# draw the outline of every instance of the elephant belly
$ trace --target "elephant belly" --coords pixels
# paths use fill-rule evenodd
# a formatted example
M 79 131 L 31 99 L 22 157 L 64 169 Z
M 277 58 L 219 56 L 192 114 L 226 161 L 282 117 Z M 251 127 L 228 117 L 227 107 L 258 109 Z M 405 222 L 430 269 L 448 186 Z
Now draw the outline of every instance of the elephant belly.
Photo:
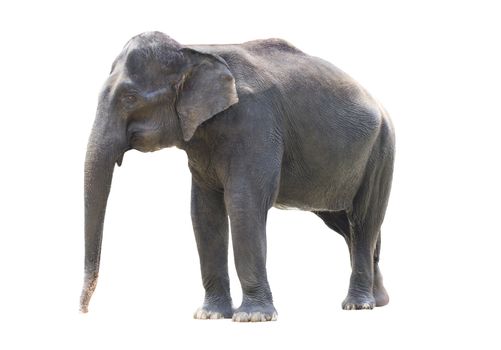
M 274 206 L 281 209 L 297 209 L 309 211 L 337 211 L 346 209 L 351 207 L 353 199 L 358 189 L 363 173 L 362 169 L 352 169 L 344 167 L 326 166 L 317 172 L 302 173 L 297 169 L 288 169 L 282 168 L 279 191 Z
M 282 160 L 279 191 L 274 205 L 280 208 L 287 207 L 298 208 L 303 210 L 334 211 L 349 209 L 364 177 L 369 158 L 377 142 L 381 120 L 380 115 L 368 112 L 363 115 L 350 117 L 346 116 L 341 117 L 334 112 L 330 115 L 323 115 L 319 112 L 301 118 L 297 118 L 294 122 L 295 128 L 287 130 L 284 134 L 289 135 L 284 141 L 284 152 Z
M 339 138 L 309 138 L 307 142 L 302 142 L 300 147 L 286 147 L 282 161 L 279 190 L 274 205 L 279 208 L 296 208 L 311 211 L 338 211 L 350 208 L 365 174 L 366 166 L 376 138 L 375 133 L 356 142 Z

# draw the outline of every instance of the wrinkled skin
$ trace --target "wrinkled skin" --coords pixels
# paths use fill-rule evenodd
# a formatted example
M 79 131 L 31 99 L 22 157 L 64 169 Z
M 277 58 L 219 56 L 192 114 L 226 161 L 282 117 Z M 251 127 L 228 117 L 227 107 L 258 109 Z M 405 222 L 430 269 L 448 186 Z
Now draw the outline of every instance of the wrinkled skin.
M 187 152 L 192 177 L 191 214 L 199 254 L 205 297 L 203 305 L 195 312 L 195 318 L 208 319 L 232 317 L 236 321 L 267 321 L 277 319 L 266 271 L 266 212 L 273 206 L 280 208 L 292 207 L 312 212 L 344 237 L 349 247 L 352 271 L 347 297 L 342 304 L 343 309 L 369 309 L 387 304 L 388 300 L 379 268 L 380 230 L 387 204 L 391 185 L 394 151 L 394 136 L 392 124 L 385 110 L 361 87 L 342 71 L 325 61 L 305 54 L 284 41 L 276 39 L 254 41 L 236 45 L 183 46 L 159 32 L 148 32 L 132 38 L 115 61 L 100 97 L 94 125 L 89 141 L 85 165 L 85 277 L 80 309 L 85 313 L 97 282 L 104 216 L 115 163 L 120 165 L 124 153 L 130 149 L 148 152 L 174 146 Z M 227 266 L 229 221 L 237 271 L 243 293 L 241 306 L 233 310 Z

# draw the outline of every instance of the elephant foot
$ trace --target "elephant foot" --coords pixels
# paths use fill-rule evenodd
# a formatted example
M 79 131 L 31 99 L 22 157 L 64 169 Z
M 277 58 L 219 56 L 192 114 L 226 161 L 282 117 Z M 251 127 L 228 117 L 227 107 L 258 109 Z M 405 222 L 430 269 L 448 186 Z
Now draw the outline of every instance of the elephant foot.
M 389 302 L 389 297 L 387 292 L 383 284 L 383 279 L 378 267 L 376 266 L 375 272 L 376 271 L 374 280 L 373 291 L 373 295 L 375 299 L 376 306 L 378 307 L 387 305 Z
M 385 289 L 382 285 L 377 288 L 375 286 L 373 294 L 375 301 L 375 306 L 378 307 L 384 306 L 388 304 L 389 302 L 389 298 L 388 294 Z
M 376 305 L 376 301 L 373 295 L 367 295 L 357 296 L 349 294 L 343 302 L 341 307 L 345 310 L 368 310 L 373 309 Z
M 276 321 L 278 316 L 278 315 L 273 305 L 272 304 L 267 306 L 242 306 L 235 311 L 232 318 L 233 322 L 257 322 Z
M 207 303 L 206 301 L 203 306 L 196 310 L 193 316 L 195 320 L 196 319 L 200 319 L 204 320 L 209 319 L 216 319 L 231 318 L 233 313 L 233 309 L 230 302 L 224 305 Z
M 221 319 L 226 318 L 223 313 L 203 308 L 198 308 L 194 314 L 194 319 L 200 319 L 204 320 L 209 319 Z

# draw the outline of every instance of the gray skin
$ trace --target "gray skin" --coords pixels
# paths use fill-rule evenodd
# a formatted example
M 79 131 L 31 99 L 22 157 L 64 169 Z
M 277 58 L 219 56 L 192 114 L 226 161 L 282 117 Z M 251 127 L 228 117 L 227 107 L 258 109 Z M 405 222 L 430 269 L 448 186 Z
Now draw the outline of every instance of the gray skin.
M 324 60 L 307 55 L 283 40 L 275 39 L 253 41 L 235 45 L 208 45 L 182 46 L 163 33 L 147 32 L 132 38 L 115 61 L 100 96 L 96 117 L 88 145 L 85 164 L 85 275 L 80 308 L 85 313 L 97 282 L 105 211 L 115 163 L 120 165 L 125 152 L 130 149 L 148 152 L 174 146 L 187 152 L 192 177 L 191 214 L 199 255 L 205 298 L 202 307 L 195 312 L 195 319 L 232 318 L 236 321 L 269 321 L 277 318 L 266 273 L 266 223 L 268 210 L 273 206 L 280 208 L 296 208 L 312 212 L 321 218 L 329 227 L 343 236 L 349 247 L 352 271 L 347 297 L 342 304 L 343 309 L 370 309 L 387 304 L 388 298 L 379 268 L 380 232 L 390 192 L 394 154 L 394 131 L 388 114 L 365 90 L 344 72 Z M 236 309 L 232 308 L 228 272 L 228 253 L 229 225 L 234 249 L 235 263 L 243 294 L 242 305 Z

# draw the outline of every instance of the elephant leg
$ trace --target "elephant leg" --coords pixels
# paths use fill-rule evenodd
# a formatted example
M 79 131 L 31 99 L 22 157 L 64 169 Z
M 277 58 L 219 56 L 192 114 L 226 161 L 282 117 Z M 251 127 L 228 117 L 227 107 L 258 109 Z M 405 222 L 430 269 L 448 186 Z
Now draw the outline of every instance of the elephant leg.
M 224 196 L 222 192 L 218 192 L 200 187 L 195 181 L 192 181 L 191 212 L 192 220 L 200 261 L 202 279 L 205 290 L 205 297 L 203 305 L 194 313 L 194 318 L 199 319 L 209 319 L 230 318 L 233 312 L 228 273 L 228 220 L 224 202 Z
M 351 237 L 349 220 L 346 211 L 314 211 L 313 213 L 320 217 L 328 227 L 341 235 L 345 240 L 350 247 L 350 241 Z
M 372 230 L 365 228 L 362 224 L 358 223 L 350 215 L 350 223 L 352 223 L 352 230 L 350 244 L 350 252 L 352 271 L 350 279 L 350 284 L 348 294 L 342 304 L 343 309 L 347 310 L 362 309 L 372 309 L 375 305 L 375 299 L 373 295 L 374 273 L 374 266 L 373 262 L 375 243 L 375 234 Z
M 276 193 L 276 186 L 254 185 L 252 180 L 242 179 L 237 185 L 232 186 L 225 194 L 226 205 L 230 219 L 236 270 L 241 284 L 243 297 L 241 306 L 234 313 L 233 320 L 239 322 L 250 322 L 276 320 L 277 315 L 267 277 L 266 264 L 267 243 L 266 238 L 266 226 L 267 212 L 271 206 L 273 194 Z
M 376 306 L 383 306 L 389 303 L 389 297 L 383 284 L 383 278 L 378 263 L 381 243 L 380 232 L 374 233 L 370 231 L 365 231 L 357 223 L 353 227 L 351 244 L 349 244 L 352 267 L 352 274 L 350 280 L 350 285 L 348 295 L 342 305 L 345 310 L 362 309 L 371 309 Z
M 344 237 L 349 249 L 351 250 L 351 230 L 349 219 L 345 211 L 332 212 L 328 211 L 323 211 L 314 213 L 321 218 L 328 227 L 337 232 Z M 381 245 L 381 236 L 379 231 L 374 254 L 374 261 L 373 294 L 375 301 L 375 306 L 383 306 L 389 303 L 389 297 L 384 287 L 381 273 L 378 265 Z M 350 252 L 350 260 L 351 256 L 351 251 Z
M 384 218 L 389 196 L 393 166 L 393 157 L 375 151 L 372 155 L 364 179 L 354 200 L 352 209 L 347 212 L 350 225 L 350 251 L 352 270 L 348 294 L 342 305 L 343 309 L 351 310 L 356 309 L 371 309 L 376 306 L 382 306 L 387 304 L 389 299 L 382 282 L 382 276 L 378 266 L 381 242 L 380 228 Z
M 387 305 L 389 302 L 389 296 L 383 284 L 383 278 L 378 265 L 379 261 L 381 242 L 381 233 L 379 232 L 375 250 L 374 255 L 374 274 L 373 293 L 377 307 Z

